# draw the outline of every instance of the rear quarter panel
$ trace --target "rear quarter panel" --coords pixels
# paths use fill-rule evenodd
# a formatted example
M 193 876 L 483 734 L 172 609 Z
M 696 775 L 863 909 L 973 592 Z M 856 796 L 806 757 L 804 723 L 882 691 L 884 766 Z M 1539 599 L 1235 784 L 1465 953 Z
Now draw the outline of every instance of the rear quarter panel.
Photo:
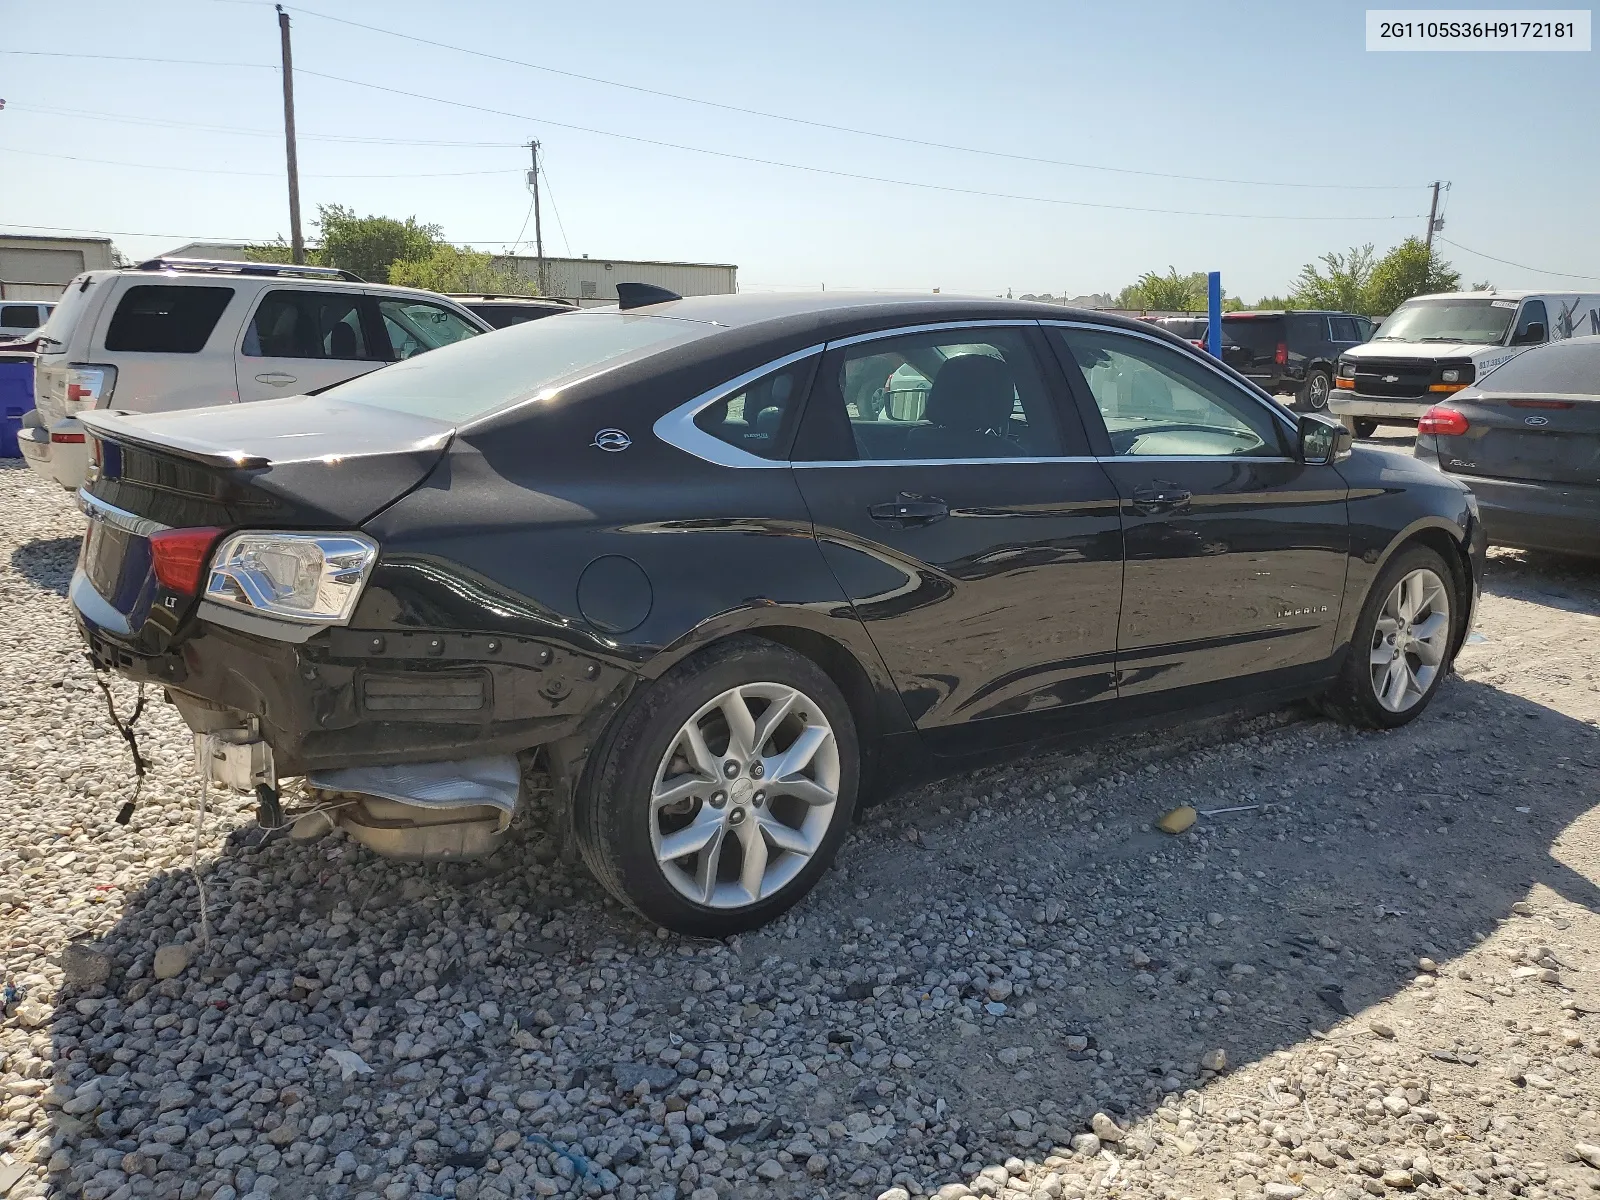
M 105 342 L 118 305 L 130 287 L 156 282 L 147 276 L 135 276 L 118 279 L 115 287 L 104 289 L 108 293 L 93 321 L 92 342 L 85 357 L 72 360 L 116 365 L 118 372 L 109 408 L 137 412 L 168 411 L 237 402 L 238 398 L 233 351 L 239 338 L 244 317 L 259 291 L 258 283 L 222 277 L 203 279 L 204 286 L 228 286 L 234 291 L 205 344 L 199 353 L 150 353 L 106 350 Z

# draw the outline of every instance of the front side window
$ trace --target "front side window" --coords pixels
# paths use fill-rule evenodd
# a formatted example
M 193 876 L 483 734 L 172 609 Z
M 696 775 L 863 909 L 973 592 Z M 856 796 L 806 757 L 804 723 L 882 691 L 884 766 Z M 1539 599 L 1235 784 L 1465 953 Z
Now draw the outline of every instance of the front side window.
M 266 293 L 246 331 L 241 353 L 250 357 L 343 360 L 362 360 L 374 357 L 370 352 L 360 317 L 361 297 L 358 293 L 279 290 Z
M 818 413 L 805 424 L 827 432 L 825 437 L 804 439 L 814 453 L 797 452 L 796 457 L 897 461 L 992 459 L 1060 456 L 1062 450 L 1048 390 L 1023 330 L 969 328 L 869 340 L 830 351 L 822 366 L 810 408 Z
M 1106 427 L 1117 456 L 1188 457 L 1280 456 L 1283 452 L 1276 421 L 1260 402 L 1205 368 L 1191 356 L 1152 341 L 1108 330 L 1059 328 L 1051 333 L 1059 339 L 1065 363 L 1077 365 Z
M 794 420 L 804 397 L 817 361 L 814 356 L 764 376 L 738 392 L 714 402 L 696 415 L 695 424 L 702 431 L 730 445 L 763 458 L 782 459 L 787 453 Z
M 1356 341 L 1360 339 L 1355 320 L 1350 317 L 1329 317 L 1333 340 L 1340 341 Z
M 1512 339 L 1512 345 L 1528 345 L 1537 344 L 1548 339 L 1549 331 L 1546 306 L 1541 299 L 1526 300 L 1518 316 Z M 1537 337 L 1530 336 L 1529 327 L 1536 324 L 1542 327 L 1542 335 Z
M 107 332 L 105 346 L 108 351 L 198 354 L 203 349 L 224 310 L 234 294 L 234 289 L 224 287 L 165 285 L 138 285 L 129 288 L 118 304 Z
M 480 330 L 449 310 L 427 302 L 395 299 L 380 299 L 378 306 L 396 360 L 400 360 L 475 336 Z

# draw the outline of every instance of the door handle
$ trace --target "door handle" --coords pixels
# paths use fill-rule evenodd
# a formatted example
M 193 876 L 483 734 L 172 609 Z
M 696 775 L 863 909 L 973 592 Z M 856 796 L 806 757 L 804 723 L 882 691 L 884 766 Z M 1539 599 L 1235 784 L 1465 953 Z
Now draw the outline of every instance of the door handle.
M 1192 492 L 1174 483 L 1156 482 L 1136 488 L 1133 493 L 1132 504 L 1135 510 L 1144 515 L 1164 515 L 1188 510 L 1192 497 Z
M 949 508 L 946 502 L 936 497 L 915 496 L 903 493 L 893 502 L 876 504 L 869 507 L 868 511 L 872 519 L 896 529 L 930 524 L 943 519 L 949 515 Z
M 255 376 L 255 381 L 272 386 L 286 386 L 297 382 L 297 377 L 283 373 L 266 373 Z

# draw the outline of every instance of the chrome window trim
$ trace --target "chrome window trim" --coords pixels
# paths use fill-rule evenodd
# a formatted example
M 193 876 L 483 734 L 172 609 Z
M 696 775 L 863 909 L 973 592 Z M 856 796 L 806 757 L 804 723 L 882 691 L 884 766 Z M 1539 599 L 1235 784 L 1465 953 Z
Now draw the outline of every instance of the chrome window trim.
M 1241 387 L 1239 381 L 1221 370 L 1216 362 L 1199 359 L 1201 365 L 1233 389 L 1239 391 L 1259 406 L 1268 408 L 1270 416 L 1279 423 L 1292 435 L 1297 435 L 1298 427 L 1277 402 L 1269 397 L 1258 396 Z M 1113 335 L 1145 340 L 1175 350 L 1171 344 L 1144 332 L 1091 322 L 1049 319 L 1039 321 L 1040 327 L 1078 328 L 1109 333 Z
M 170 526 L 116 507 L 80 488 L 77 493 L 80 506 L 89 520 L 98 520 L 133 535 L 145 537 L 168 530 Z
M 1284 456 L 1244 456 L 1112 455 L 1108 456 L 1008 457 L 956 459 L 911 459 L 798 461 L 787 464 L 797 469 L 827 468 L 965 466 L 1008 464 L 1038 465 L 1045 464 L 1074 464 L 1093 463 L 1102 464 L 1140 462 L 1265 463 L 1296 463 L 1295 459 Z
M 824 343 L 811 346 L 766 363 L 696 396 L 666 413 L 653 424 L 652 431 L 659 440 L 677 449 L 715 465 L 733 468 L 788 469 L 790 461 L 765 459 L 733 446 L 701 430 L 694 422 L 698 413 L 711 404 L 741 390 L 769 373 L 823 352 L 827 348 Z
M 909 336 L 969 328 L 1013 328 L 1024 331 L 1039 324 L 1036 320 L 1027 318 L 1010 318 L 954 321 L 922 324 L 868 332 L 828 341 L 824 347 L 829 350 L 890 337 Z

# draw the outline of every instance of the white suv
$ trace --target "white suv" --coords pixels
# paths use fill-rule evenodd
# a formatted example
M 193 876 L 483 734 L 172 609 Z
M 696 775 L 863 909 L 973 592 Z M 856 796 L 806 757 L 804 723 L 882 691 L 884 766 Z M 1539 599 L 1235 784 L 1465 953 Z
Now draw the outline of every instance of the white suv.
M 24 415 L 18 443 L 31 469 L 73 491 L 84 483 L 88 447 L 75 413 L 92 407 L 145 412 L 199 407 L 311 392 L 491 328 L 454 301 L 430 292 L 366 283 L 351 272 L 307 266 L 159 258 L 129 270 L 91 271 L 73 279 L 38 335 L 33 411 Z

